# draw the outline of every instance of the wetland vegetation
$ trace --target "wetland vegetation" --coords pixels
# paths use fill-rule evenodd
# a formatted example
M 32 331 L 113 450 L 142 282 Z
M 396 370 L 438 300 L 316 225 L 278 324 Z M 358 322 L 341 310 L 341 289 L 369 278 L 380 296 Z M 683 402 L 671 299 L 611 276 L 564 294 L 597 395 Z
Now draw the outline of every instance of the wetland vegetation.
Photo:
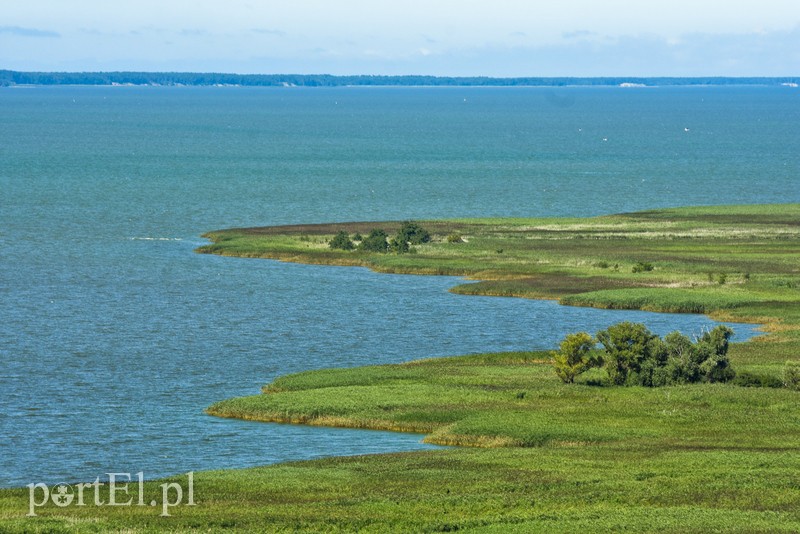
M 194 485 L 198 506 L 175 508 L 172 518 L 161 518 L 145 507 L 42 507 L 36 519 L 25 518 L 28 490 L 0 490 L 0 528 L 14 531 L 197 530 L 424 532 L 460 531 L 483 532 L 800 532 L 800 363 L 800 204 L 682 208 L 584 219 L 489 219 L 416 222 L 430 234 L 408 254 L 367 251 L 359 247 L 331 248 L 331 241 L 382 232 L 386 243 L 403 223 L 345 223 L 211 231 L 204 253 L 311 263 L 364 266 L 381 272 L 458 275 L 471 279 L 453 289 L 457 293 L 558 299 L 562 304 L 620 309 L 704 313 L 719 319 L 760 323 L 765 335 L 744 343 L 730 343 L 723 330 L 695 343 L 725 344 L 723 354 L 738 374 L 732 381 L 712 380 L 658 387 L 617 387 L 604 380 L 606 371 L 592 364 L 565 381 L 554 373 L 552 352 L 519 352 L 462 356 L 357 368 L 309 371 L 277 378 L 256 395 L 220 401 L 207 409 L 213 415 L 263 421 L 421 432 L 427 442 L 468 447 L 412 453 L 328 459 L 241 470 L 195 473 Z M 667 343 L 691 349 L 677 336 Z M 158 480 L 144 485 L 156 491 Z

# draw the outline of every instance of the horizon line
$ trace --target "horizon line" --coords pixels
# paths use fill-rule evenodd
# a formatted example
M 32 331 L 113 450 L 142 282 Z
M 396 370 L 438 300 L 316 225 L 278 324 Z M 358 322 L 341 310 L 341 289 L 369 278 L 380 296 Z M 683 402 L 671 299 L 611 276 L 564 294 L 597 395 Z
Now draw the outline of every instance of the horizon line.
M 21 71 L 0 68 L 0 86 L 39 85 L 179 85 L 202 86 L 224 85 L 239 86 L 301 86 L 306 87 L 333 86 L 378 86 L 382 85 L 421 86 L 562 86 L 577 85 L 602 86 L 647 87 L 658 85 L 779 85 L 797 87 L 800 76 L 630 76 L 625 75 L 597 76 L 509 76 L 501 77 L 481 75 L 471 76 L 448 76 L 424 74 L 352 74 L 348 75 L 280 73 L 264 74 L 250 74 L 215 72 L 167 71 Z

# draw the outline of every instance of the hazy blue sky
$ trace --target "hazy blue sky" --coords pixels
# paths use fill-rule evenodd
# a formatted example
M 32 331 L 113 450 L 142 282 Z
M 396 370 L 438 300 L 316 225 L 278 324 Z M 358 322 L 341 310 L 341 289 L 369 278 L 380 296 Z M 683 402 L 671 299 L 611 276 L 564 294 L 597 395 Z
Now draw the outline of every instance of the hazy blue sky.
M 413 74 L 513 76 L 686 75 L 781 76 L 800 75 L 800 0 L 603 0 L 484 0 L 339 0 L 133 0 L 0 0 L 0 68 L 23 70 L 151 70 L 262 73 Z

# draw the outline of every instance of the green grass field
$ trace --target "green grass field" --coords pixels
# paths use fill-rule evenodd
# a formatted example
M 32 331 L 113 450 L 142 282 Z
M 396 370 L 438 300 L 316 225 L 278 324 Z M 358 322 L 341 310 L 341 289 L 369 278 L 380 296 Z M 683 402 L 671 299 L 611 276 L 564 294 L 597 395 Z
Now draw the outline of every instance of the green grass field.
M 28 489 L 0 490 L 0 532 L 202 531 L 529 532 L 800 532 L 800 392 L 784 388 L 742 387 L 731 384 L 702 384 L 657 388 L 598 386 L 599 369 L 580 376 L 576 384 L 564 385 L 555 375 L 545 351 L 451 357 L 392 365 L 312 371 L 281 377 L 253 396 L 220 401 L 207 409 L 213 415 L 265 421 L 419 432 L 431 443 L 466 446 L 425 452 L 318 460 L 250 469 L 194 473 L 195 506 L 175 506 L 170 517 L 159 517 L 160 508 L 93 506 L 90 491 L 83 507 L 42 506 L 28 519 Z M 458 293 L 550 298 L 573 305 L 707 313 L 715 317 L 763 323 L 764 337 L 730 347 L 733 369 L 779 379 L 786 360 L 800 360 L 800 204 L 677 209 L 585 219 L 545 219 L 421 221 L 434 238 L 408 255 L 332 251 L 326 243 L 338 230 L 364 234 L 379 226 L 392 235 L 400 223 L 359 223 L 228 230 L 209 234 L 212 242 L 200 252 L 312 263 L 366 266 L 382 272 L 463 275 L 475 280 L 454 288 Z M 146 482 L 144 493 L 157 496 L 164 481 Z M 632 272 L 639 262 L 652 264 L 651 271 Z M 464 242 L 447 242 L 452 233 Z

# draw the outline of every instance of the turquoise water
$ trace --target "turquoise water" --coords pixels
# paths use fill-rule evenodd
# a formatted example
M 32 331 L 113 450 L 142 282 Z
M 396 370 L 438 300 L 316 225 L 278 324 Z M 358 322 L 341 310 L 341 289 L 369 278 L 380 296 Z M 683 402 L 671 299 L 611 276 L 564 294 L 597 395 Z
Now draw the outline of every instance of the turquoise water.
M 545 216 L 601 214 L 679 205 L 799 201 L 798 91 L 785 88 L 541 89 L 507 88 L 350 88 L 322 89 L 214 88 L 54 88 L 0 89 L 0 486 L 93 479 L 108 472 L 144 472 L 147 478 L 193 470 L 245 466 L 322 456 L 423 448 L 419 436 L 251 423 L 206 417 L 201 410 L 218 399 L 253 393 L 275 376 L 311 368 L 359 365 L 474 352 L 552 347 L 567 331 L 599 329 L 622 320 L 642 321 L 661 334 L 677 328 L 691 334 L 712 323 L 703 317 L 565 308 L 550 302 L 455 296 L 446 291 L 459 281 L 454 278 L 382 275 L 362 269 L 297 265 L 196 255 L 202 232 L 225 227 L 308 222 L 485 216 Z M 415 335 L 397 337 L 398 323 Z M 750 327 L 735 326 L 741 341 Z

